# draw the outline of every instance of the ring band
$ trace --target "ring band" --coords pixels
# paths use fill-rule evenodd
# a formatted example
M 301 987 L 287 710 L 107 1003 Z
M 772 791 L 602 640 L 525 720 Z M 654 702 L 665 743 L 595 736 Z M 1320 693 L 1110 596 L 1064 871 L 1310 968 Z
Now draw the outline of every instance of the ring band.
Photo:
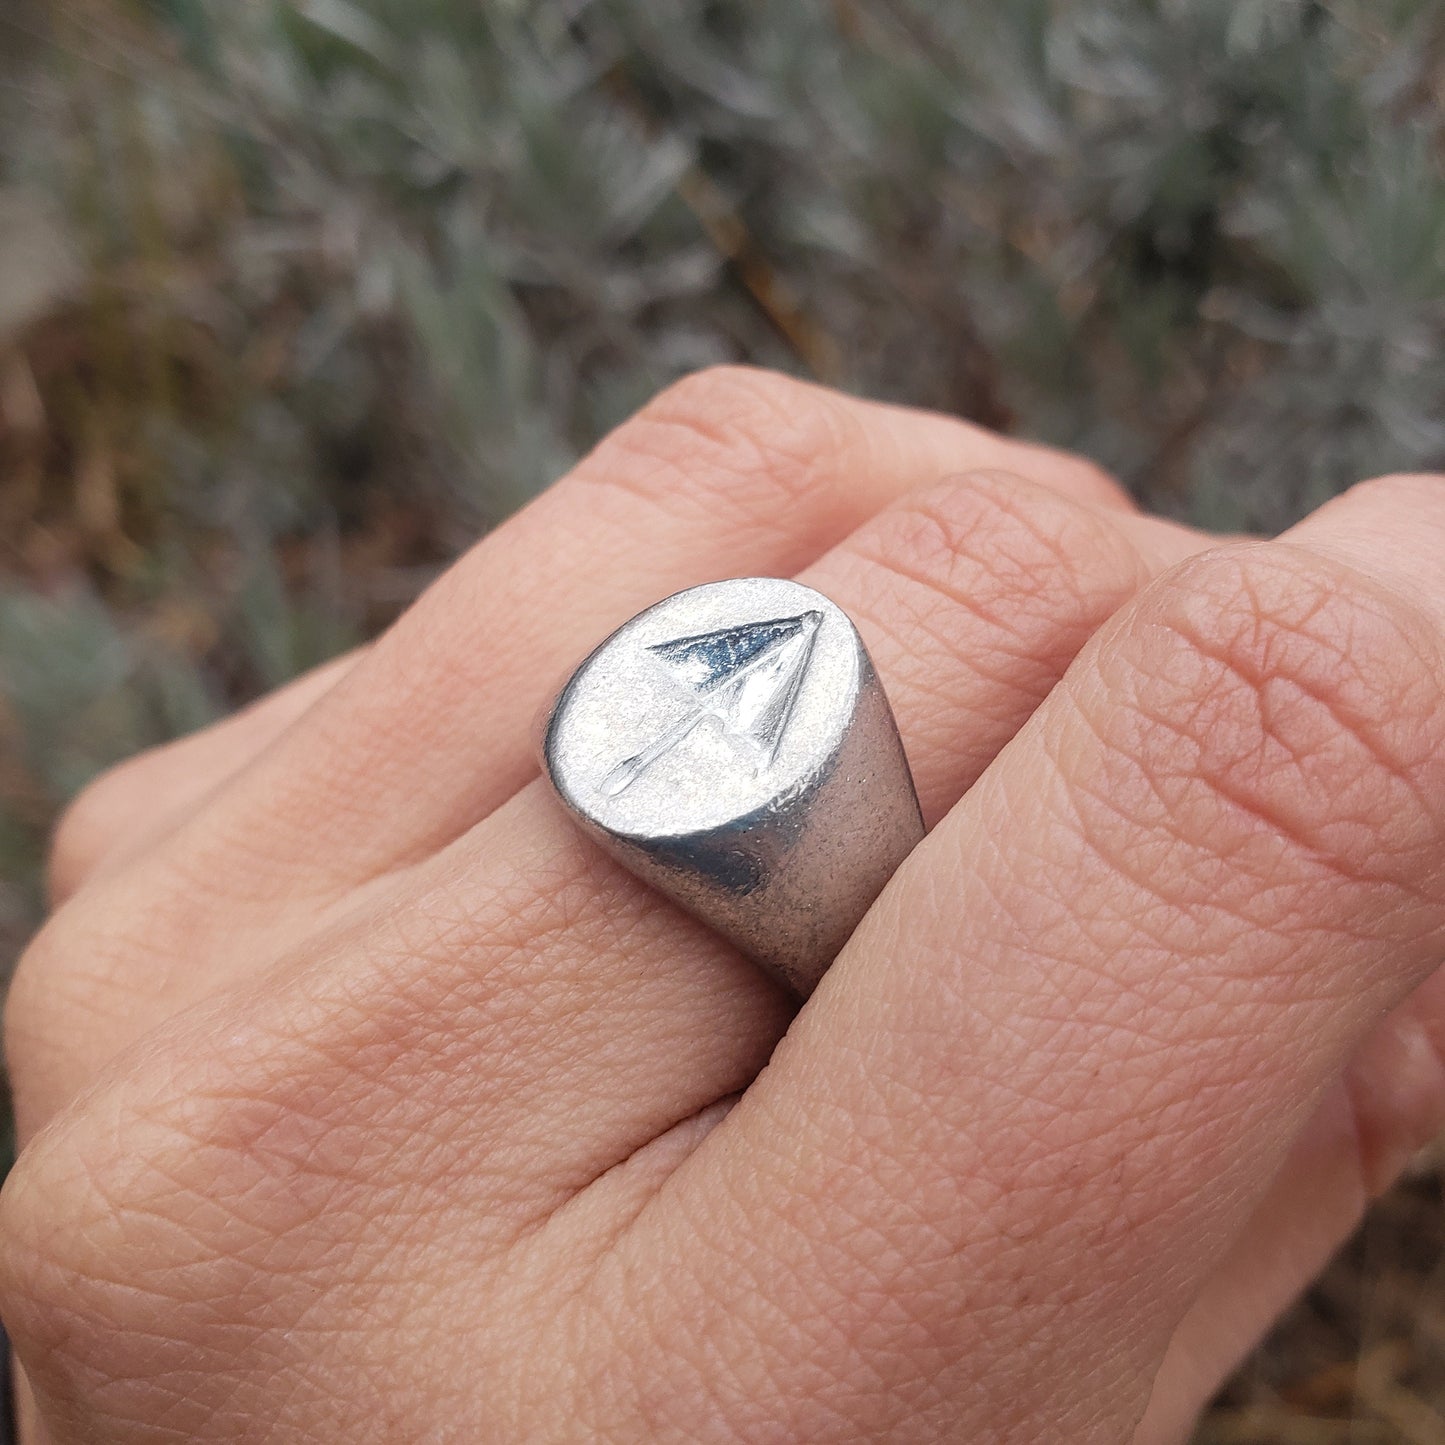
M 807 997 L 924 830 L 917 796 L 892 711 L 857 630 L 842 610 L 814 590 L 784 579 L 748 578 L 714 583 L 677 593 L 634 617 L 594 650 L 562 689 L 544 725 L 543 768 L 568 811 L 613 857 Z

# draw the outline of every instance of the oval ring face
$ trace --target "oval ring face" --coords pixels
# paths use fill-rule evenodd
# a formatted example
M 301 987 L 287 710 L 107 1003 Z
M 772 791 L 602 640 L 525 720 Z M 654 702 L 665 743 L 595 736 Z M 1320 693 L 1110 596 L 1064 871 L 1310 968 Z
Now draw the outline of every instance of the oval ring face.
M 583 663 L 561 694 L 547 726 L 546 765 L 558 790 L 575 810 L 612 835 L 638 838 L 684 837 L 711 831 L 787 805 L 828 770 L 853 716 L 861 679 L 861 649 L 854 626 L 838 607 L 818 593 L 791 580 L 748 578 L 695 587 L 662 601 L 622 626 Z

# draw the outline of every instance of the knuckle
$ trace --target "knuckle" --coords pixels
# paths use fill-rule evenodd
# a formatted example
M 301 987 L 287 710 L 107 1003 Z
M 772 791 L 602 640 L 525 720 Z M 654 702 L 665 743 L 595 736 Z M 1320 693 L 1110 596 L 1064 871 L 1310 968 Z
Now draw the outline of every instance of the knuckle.
M 1416 871 L 1423 851 L 1439 845 L 1445 737 L 1445 666 L 1433 628 L 1411 604 L 1346 565 L 1290 544 L 1268 543 L 1220 550 L 1181 565 L 1152 593 L 1131 622 L 1136 634 L 1123 669 L 1104 680 L 1129 700 L 1116 741 L 1148 781 L 1150 792 L 1220 851 L 1234 855 L 1245 835 L 1259 830 L 1336 875 L 1380 880 Z
M 978 775 L 1016 732 L 1022 718 L 1039 705 L 1097 629 L 1147 581 L 1144 563 L 1124 534 L 1105 517 L 1009 473 L 973 473 L 929 488 L 866 524 L 828 563 L 854 617 L 871 626 L 869 643 L 890 682 L 905 730 L 917 751 L 924 798 L 931 797 L 936 776 L 945 794 Z
M 1427 1147 L 1439 1134 L 1445 1119 L 1445 1022 L 1437 1003 L 1445 994 L 1445 975 L 1438 975 L 1381 1022 L 1353 1056 L 1342 1077 L 1340 1099 L 1361 1183 L 1369 1196 L 1382 1195 L 1419 1151 Z
M 758 523 L 776 525 L 778 509 L 836 481 L 842 461 L 863 445 L 863 424 L 846 398 L 779 374 L 737 366 L 722 366 L 701 371 L 674 383 L 604 441 L 578 471 L 583 480 L 617 486 L 676 504 L 704 509 L 714 519 L 720 508 L 729 508 Z
M 1040 448 L 1048 458 L 1048 467 L 1063 485 L 1067 493 L 1079 500 L 1094 504 L 1102 504 L 1127 511 L 1137 511 L 1136 503 L 1127 488 L 1108 470 L 1090 458 L 1078 454 Z
M 235 913 L 216 913 L 206 880 L 193 881 L 169 860 L 145 860 L 133 872 L 99 878 L 54 912 L 20 955 L 4 1003 L 4 1042 L 17 1112 L 28 1132 L 134 1037 L 139 1026 L 196 999 L 201 979 L 192 965 L 199 956 L 215 962 L 239 935 Z M 259 947 L 259 931 L 249 931 L 248 947 Z
M 102 1140 L 87 1138 L 72 1148 L 72 1131 L 61 1127 L 38 1138 L 19 1155 L 0 1193 L 0 1305 L 10 1337 L 23 1356 L 51 1361 L 73 1341 L 83 1359 L 90 1343 L 85 1323 L 88 1312 L 77 1284 L 80 1247 L 93 1212 L 87 1205 L 91 1184 L 80 1164 Z
M 278 1169 L 235 1147 L 252 1114 L 214 1059 L 157 1053 L 87 1094 L 23 1150 L 0 1198 L 0 1307 L 23 1355 L 45 1360 L 46 1370 L 124 1378 L 163 1373 L 167 1353 L 178 1364 L 182 1341 L 221 1306 L 238 1278 L 266 1273 L 293 1195 Z
M 66 955 L 53 941 L 59 924 L 53 919 L 36 936 L 22 954 L 15 968 L 4 1000 L 4 1054 L 12 1080 L 18 1088 L 32 1075 L 49 1048 L 48 1042 L 54 1035 L 55 1000 L 52 985 L 58 961 Z
M 239 1282 L 234 1240 L 251 1238 L 244 1219 L 194 1183 L 215 1158 L 183 1149 L 184 1112 L 171 1107 L 148 1119 L 125 1087 L 112 1084 L 90 1094 L 82 1107 L 69 1110 L 22 1152 L 0 1197 L 0 1306 L 12 1339 L 42 1397 L 74 1400 L 95 1429 L 103 1419 L 120 1433 L 173 1404 L 198 1355 L 206 1352 Z M 201 1425 L 199 1405 L 188 1425 Z
M 90 992 L 90 967 L 107 948 L 109 940 L 105 934 L 96 935 L 77 920 L 78 903 L 71 906 L 47 922 L 23 952 L 15 968 L 4 1002 L 5 1057 L 17 1098 L 22 1100 L 32 1080 L 73 1047 L 76 1010 Z M 93 940 L 94 950 L 86 946 L 86 938 Z
M 1033 639 L 1040 629 L 1067 628 L 1069 621 L 1083 612 L 1095 626 L 1146 580 L 1140 558 L 1124 536 L 1102 517 L 1018 476 L 1000 472 L 975 472 L 931 486 L 875 520 L 859 547 L 866 564 L 897 577 L 928 611 L 986 622 L 999 632 Z
M 128 936 L 124 908 L 98 900 L 94 908 L 89 896 L 73 901 L 47 921 L 19 958 L 3 1004 L 4 1049 L 18 1119 L 29 1127 L 40 1121 L 29 1117 L 37 1092 L 45 1093 L 57 1078 L 75 1076 L 77 1057 L 87 1054 L 84 1041 L 124 1038 L 123 1024 L 135 972 L 146 960 Z M 84 1057 L 88 1067 L 97 1060 Z
M 48 863 L 48 885 L 52 900 L 60 901 L 74 893 L 92 872 L 112 844 L 118 823 L 118 815 L 113 800 L 117 787 L 118 771 L 112 770 L 95 779 L 73 799 L 63 812 L 52 835 Z
M 156 748 L 116 764 L 92 779 L 72 800 L 62 814 L 52 835 L 48 863 L 48 882 L 51 899 L 58 902 L 70 897 L 89 879 L 144 808 L 152 787 L 154 766 L 163 753 Z
M 27 1366 L 36 1361 L 43 1394 L 111 1408 L 128 1421 L 152 1418 L 158 1402 L 195 1384 L 194 1417 L 175 1421 L 187 1438 L 206 1436 L 202 1398 L 270 1341 L 372 1308 L 388 1287 L 386 1260 L 403 1248 L 409 1255 L 405 1289 L 439 1292 L 451 1275 L 439 1237 L 414 1222 L 433 1216 L 451 1179 L 448 1129 L 433 1120 L 439 1098 L 397 1088 L 387 1065 L 411 1040 L 394 1038 L 390 1018 L 376 1028 L 311 999 L 310 984 L 301 981 L 278 1002 L 270 985 L 249 995 L 239 1018 L 179 1020 L 65 1112 L 26 1148 L 0 1200 L 0 1306 Z M 205 1378 L 196 1381 L 195 1362 L 215 1345 L 220 1351 Z M 490 1253 L 480 1245 L 468 1254 L 481 1279 Z M 457 1147 L 457 1170 L 475 1169 L 477 1155 Z M 355 1047 L 341 1059 L 332 1047 L 342 1035 Z M 513 1167 L 499 1150 L 492 1160 L 505 1176 Z M 317 1278 L 326 1283 L 326 1302 L 318 1312 Z

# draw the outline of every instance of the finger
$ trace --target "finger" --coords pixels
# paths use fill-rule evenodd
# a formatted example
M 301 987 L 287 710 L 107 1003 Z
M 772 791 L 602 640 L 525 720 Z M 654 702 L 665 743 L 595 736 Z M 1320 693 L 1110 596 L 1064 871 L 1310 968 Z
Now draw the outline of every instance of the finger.
M 1445 972 L 1437 971 L 1364 1040 L 1336 1085 L 1330 1088 L 1217 1274 L 1176 1330 L 1137 1438 L 1138 1445 L 1160 1445 L 1180 1437 L 1220 1383 L 1357 1226 L 1369 1201 L 1386 1191 L 1416 1152 L 1445 1128 Z M 1350 545 L 1388 556 L 1400 546 L 1399 536 L 1418 504 L 1428 512 L 1436 505 L 1442 483 L 1436 478 L 1386 480 L 1402 504 L 1362 512 L 1358 493 L 1327 505 L 1288 535 L 1337 553 L 1339 532 L 1354 533 L 1341 558 L 1348 561 Z
M 901 870 L 748 1095 L 633 1225 L 615 1268 L 622 1281 L 663 1238 L 668 1301 L 649 1300 L 648 1328 L 678 1339 L 705 1316 L 708 1371 L 741 1382 L 764 1370 L 776 1403 L 758 1424 L 789 1438 L 908 1438 L 1113 1439 L 1140 1417 L 1171 1332 L 1242 1227 L 1323 1091 L 1372 1024 L 1440 964 L 1445 941 L 1445 488 L 1398 481 L 1360 489 L 1284 542 L 1223 551 L 1186 563 L 1104 628 L 1029 725 Z M 643 1405 L 658 1428 L 678 1428 L 671 1401 L 698 1401 L 697 1352 L 652 1362 Z
M 1445 1128 L 1445 971 L 1437 971 L 1406 1002 L 1377 1026 L 1356 1052 L 1338 1083 L 1330 1087 L 1227 1255 L 1174 1332 L 1134 1445 L 1167 1445 L 1186 1438 L 1204 1405 L 1307 1283 L 1319 1273 L 1360 1222 L 1369 1203 L 1396 1181 L 1411 1159 Z
M 360 654 L 352 653 L 317 667 L 232 716 L 194 734 L 137 755 L 102 774 L 79 795 L 62 816 L 52 840 L 49 864 L 49 891 L 53 907 L 61 904 L 90 878 L 123 865 L 170 832 L 210 794 L 273 744 L 354 666 Z
M 310 719 L 213 806 L 182 844 L 194 873 L 228 877 L 239 892 L 297 896 L 337 889 L 427 855 L 484 817 L 535 775 L 530 723 L 561 675 L 597 638 L 649 603 L 681 587 L 738 573 L 786 575 L 807 564 L 888 502 L 945 474 L 986 466 L 1008 468 L 1046 486 L 1127 512 L 1122 493 L 1090 466 L 941 417 L 862 402 L 781 377 L 732 369 L 702 375 L 674 388 L 602 444 L 572 475 L 482 542 L 422 598 Z M 235 847 L 237 837 L 258 840 L 250 850 Z
M 490 1225 L 512 1228 L 517 1210 L 549 1207 L 675 1121 L 752 1078 L 786 1024 L 793 1004 L 702 927 L 679 915 L 581 839 L 540 785 L 525 791 L 442 854 L 374 889 L 364 909 L 348 904 L 339 935 L 292 950 L 297 961 L 256 981 L 264 1019 L 236 1032 L 248 1038 L 245 1063 L 335 1106 L 368 1108 L 355 1089 L 316 1075 L 368 1055 L 386 1038 L 388 1087 L 401 1097 L 429 1098 L 432 1118 L 418 1145 L 441 1129 L 466 1158 L 518 1157 L 530 1140 L 548 1178 L 520 1167 Z M 1108 515 L 1015 477 L 986 473 L 952 478 L 875 517 L 804 576 L 857 617 L 886 681 L 929 815 L 944 813 L 1043 698 L 1091 632 L 1155 570 L 1208 542 L 1180 528 L 1122 512 Z M 47 1012 L 45 995 L 27 994 L 25 970 L 11 1020 L 12 1048 L 26 1049 L 19 1108 L 26 1128 L 69 1098 L 85 1065 L 218 985 L 184 965 L 86 995 L 107 999 L 104 1013 Z M 101 898 L 58 933 L 53 946 L 73 957 L 96 953 L 76 929 L 115 930 L 115 911 Z M 462 1070 L 445 1098 L 434 1097 L 440 1051 L 453 1048 L 480 1063 Z M 386 1177 L 400 1188 L 418 1172 L 414 1148 L 400 1144 Z M 222 970 L 232 983 L 268 952 L 248 945 Z M 291 1055 L 299 1016 L 309 1018 L 307 1060 Z M 270 1070 L 265 1036 L 288 1058 Z M 165 979 L 166 996 L 147 993 L 150 978 Z

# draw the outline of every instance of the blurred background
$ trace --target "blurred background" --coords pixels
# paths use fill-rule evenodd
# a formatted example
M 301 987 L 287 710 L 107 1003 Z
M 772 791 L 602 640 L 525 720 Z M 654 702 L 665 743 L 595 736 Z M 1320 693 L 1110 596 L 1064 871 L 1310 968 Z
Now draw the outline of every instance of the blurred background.
M 180 0 L 0 0 L 0 960 L 12 961 L 40 916 L 43 840 L 63 801 L 108 762 L 202 724 L 384 626 L 449 559 L 674 376 L 718 360 L 750 360 L 1084 450 L 1118 472 L 1148 506 L 1210 526 L 1275 531 L 1356 478 L 1396 468 L 1445 468 L 1445 13 L 1438 0 Z M 1445 1157 L 1436 1151 L 1380 1206 L 1330 1273 L 1229 1387 L 1200 1429 L 1199 1442 L 1445 1444 Z

